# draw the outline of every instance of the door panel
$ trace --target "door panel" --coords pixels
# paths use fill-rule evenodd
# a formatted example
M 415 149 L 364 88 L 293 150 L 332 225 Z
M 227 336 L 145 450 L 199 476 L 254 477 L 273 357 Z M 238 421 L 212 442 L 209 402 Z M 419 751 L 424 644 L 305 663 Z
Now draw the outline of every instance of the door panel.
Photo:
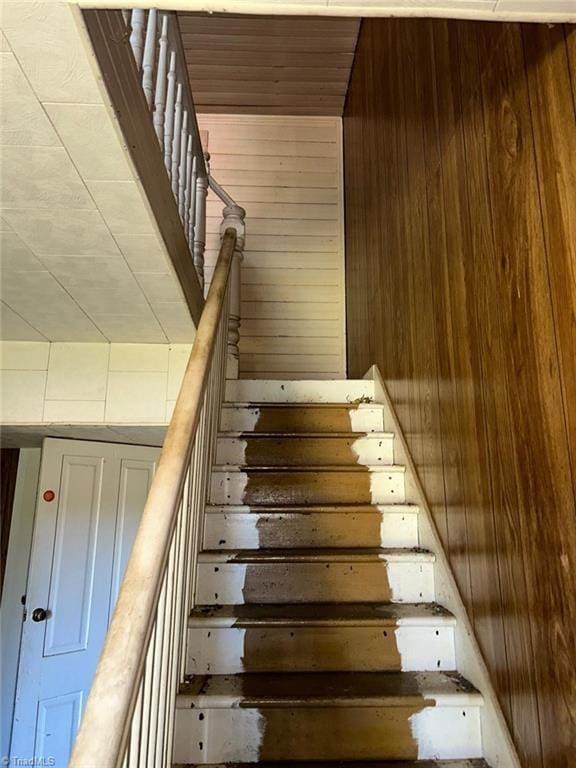
M 104 458 L 84 457 L 63 456 L 61 480 L 54 552 L 48 602 L 52 614 L 51 620 L 46 622 L 45 656 L 87 650 L 89 621 L 92 614 L 94 594 L 94 574 L 97 556 L 97 546 L 102 526 L 107 524 L 106 513 L 102 514 L 101 504 Z M 68 577 L 72 573 L 74 578 Z
M 38 719 L 36 739 L 35 757 L 45 761 L 46 766 L 52 764 L 49 760 L 55 761 L 56 765 L 66 765 L 72 748 L 75 736 L 79 726 L 83 700 L 83 691 L 75 691 L 70 693 L 46 699 L 39 702 L 38 709 Z
M 154 459 L 122 459 L 120 465 L 120 482 L 112 579 L 112 584 L 110 604 L 110 619 L 117 599 L 122 580 L 137 530 L 141 512 L 144 506 L 155 469 L 156 463 Z

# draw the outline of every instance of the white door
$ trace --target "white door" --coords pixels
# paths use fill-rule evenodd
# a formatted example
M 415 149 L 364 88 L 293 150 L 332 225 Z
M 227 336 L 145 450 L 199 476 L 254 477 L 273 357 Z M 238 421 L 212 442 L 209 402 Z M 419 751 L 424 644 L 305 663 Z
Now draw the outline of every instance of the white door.
M 11 751 L 12 760 L 36 758 L 35 765 L 67 766 L 73 743 L 154 471 L 159 449 L 136 446 L 67 440 L 46 439 L 44 443 L 26 602 L 26 618 L 23 629 Z

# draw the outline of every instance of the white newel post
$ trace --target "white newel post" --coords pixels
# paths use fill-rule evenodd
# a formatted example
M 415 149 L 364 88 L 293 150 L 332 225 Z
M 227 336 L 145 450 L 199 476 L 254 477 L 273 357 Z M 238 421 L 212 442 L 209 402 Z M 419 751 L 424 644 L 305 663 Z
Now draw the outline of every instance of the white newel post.
M 195 225 L 194 230 L 193 253 L 194 263 L 202 289 L 204 289 L 204 257 L 206 234 L 206 202 L 208 191 L 208 176 L 197 176 L 196 181 L 195 210 Z
M 226 376 L 230 379 L 237 379 L 239 374 L 239 347 L 241 316 L 241 266 L 245 242 L 245 210 L 237 205 L 225 206 L 223 213 L 224 217 L 221 226 L 221 236 L 229 228 L 235 229 L 237 233 L 236 245 L 231 267 L 230 282 L 230 303 L 229 308 Z

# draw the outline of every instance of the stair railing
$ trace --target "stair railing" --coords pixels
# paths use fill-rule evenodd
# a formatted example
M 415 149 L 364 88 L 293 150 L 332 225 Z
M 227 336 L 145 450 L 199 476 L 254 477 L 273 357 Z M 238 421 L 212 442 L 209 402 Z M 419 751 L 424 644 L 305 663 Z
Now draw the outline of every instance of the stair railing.
M 244 212 L 210 175 L 202 150 L 175 14 L 136 10 L 117 18 L 115 11 L 102 11 L 102 29 L 113 30 L 128 20 L 126 29 L 164 161 L 183 225 L 193 249 L 195 265 L 202 283 L 206 224 L 206 194 L 209 185 L 224 203 L 220 250 L 188 363 L 139 526 L 69 764 L 73 768 L 162 768 L 171 766 L 176 696 L 185 677 L 187 620 L 194 602 L 197 559 L 226 378 L 238 377 L 238 330 L 240 319 L 240 269 L 245 239 Z M 123 40 L 114 35 L 105 39 L 120 47 Z
M 176 13 L 137 9 L 124 12 L 130 44 L 141 75 L 142 85 L 173 192 L 201 286 L 204 289 L 204 257 L 206 234 L 206 201 L 209 183 L 209 171 L 202 147 L 193 98 L 189 84 L 186 62 Z
M 171 765 L 176 694 L 185 676 L 187 619 L 194 600 L 197 554 L 199 549 L 205 501 L 207 497 L 227 368 L 228 325 L 231 305 L 231 270 L 243 247 L 244 231 L 235 214 L 224 217 L 221 248 L 189 361 L 143 513 L 112 620 L 97 669 L 69 765 L 73 768 L 143 768 L 149 766 L 160 768 Z

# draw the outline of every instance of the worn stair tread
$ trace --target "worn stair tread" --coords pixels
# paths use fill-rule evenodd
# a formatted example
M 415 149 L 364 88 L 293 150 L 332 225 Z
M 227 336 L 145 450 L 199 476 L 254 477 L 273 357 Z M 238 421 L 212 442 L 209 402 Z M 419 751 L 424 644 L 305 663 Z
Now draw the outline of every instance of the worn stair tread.
M 426 701 L 441 706 L 478 706 L 482 704 L 482 695 L 458 672 L 336 672 L 324 673 L 252 673 L 233 675 L 197 675 L 181 686 L 177 708 L 201 707 L 206 709 L 235 707 L 250 708 L 283 707 L 360 707 L 417 706 Z
M 213 472 L 226 472 L 231 473 L 235 472 L 264 473 L 299 473 L 297 474 L 310 473 L 330 472 L 341 473 L 394 473 L 405 474 L 405 465 L 359 465 L 355 464 L 345 465 L 339 464 L 333 465 L 329 464 L 323 465 L 275 465 L 219 464 L 213 466 Z
M 268 514 L 301 514 L 306 516 L 319 513 L 366 514 L 380 514 L 384 513 L 399 514 L 418 514 L 420 510 L 418 505 L 400 502 L 399 503 L 363 504 L 299 504 L 295 505 L 283 504 L 267 504 L 251 505 L 233 504 L 229 505 L 215 504 L 208 504 L 205 510 L 207 514 L 240 514 L 253 513 L 257 515 Z
M 265 761 L 252 763 L 186 764 L 173 765 L 173 768 L 489 768 L 488 763 L 482 758 L 474 758 L 470 759 L 438 760 L 424 760 L 381 761 L 309 761 L 287 762 L 271 762 Z
M 339 409 L 346 408 L 355 410 L 365 408 L 373 408 L 384 409 L 384 404 L 379 402 L 367 401 L 357 403 L 353 402 L 307 402 L 303 401 L 291 402 L 257 401 L 245 402 L 247 401 L 225 401 L 222 405 L 223 407 L 238 408 L 268 408 L 301 409 L 318 408 L 327 409 Z
M 221 550 L 205 550 L 198 554 L 198 563 L 231 563 L 302 562 L 373 562 L 382 560 L 399 562 L 404 561 L 435 562 L 435 556 L 432 552 L 418 547 L 411 548 L 327 548 L 293 549 Z
M 282 440 L 287 439 L 324 439 L 328 440 L 337 439 L 350 439 L 357 440 L 362 438 L 375 439 L 393 439 L 395 435 L 391 432 L 382 431 L 366 432 L 343 431 L 341 432 L 263 432 L 233 431 L 219 431 L 218 438 L 237 438 L 249 440 L 268 439 Z
M 253 604 L 198 607 L 191 611 L 188 627 L 235 627 L 240 628 L 274 626 L 284 627 L 357 626 L 381 626 L 386 627 L 409 626 L 454 626 L 457 620 L 447 609 L 435 603 L 393 604 L 361 603 L 329 603 L 325 604 Z

